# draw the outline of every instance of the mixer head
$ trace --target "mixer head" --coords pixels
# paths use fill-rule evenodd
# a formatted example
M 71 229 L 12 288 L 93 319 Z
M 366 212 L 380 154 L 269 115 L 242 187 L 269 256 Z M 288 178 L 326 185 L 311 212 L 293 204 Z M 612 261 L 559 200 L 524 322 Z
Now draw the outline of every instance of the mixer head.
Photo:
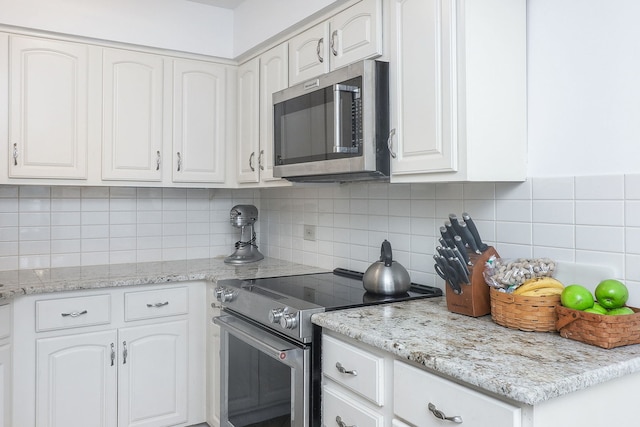
M 245 226 L 253 224 L 257 221 L 258 216 L 258 212 L 257 208 L 253 205 L 236 205 L 231 209 L 230 214 L 230 223 L 234 226 L 239 228 Z

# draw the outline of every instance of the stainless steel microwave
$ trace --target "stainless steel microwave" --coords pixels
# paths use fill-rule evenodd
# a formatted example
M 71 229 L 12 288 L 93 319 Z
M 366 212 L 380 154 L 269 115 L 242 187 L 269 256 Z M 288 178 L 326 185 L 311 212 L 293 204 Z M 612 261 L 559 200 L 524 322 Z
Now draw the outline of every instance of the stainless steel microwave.
M 387 140 L 389 133 L 389 86 L 388 63 L 371 60 L 364 60 L 273 94 L 274 132 L 274 176 L 294 181 L 328 182 L 379 179 L 389 179 L 389 151 L 387 147 Z

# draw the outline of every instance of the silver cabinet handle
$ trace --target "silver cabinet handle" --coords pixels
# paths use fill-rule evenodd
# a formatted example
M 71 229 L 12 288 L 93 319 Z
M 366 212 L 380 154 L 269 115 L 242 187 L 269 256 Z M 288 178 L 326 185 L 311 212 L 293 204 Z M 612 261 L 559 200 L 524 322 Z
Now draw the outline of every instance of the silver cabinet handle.
M 64 317 L 70 317 L 74 318 L 88 313 L 87 309 L 79 312 L 78 311 L 67 313 L 61 313 L 61 316 Z
M 128 355 L 128 353 L 126 341 L 123 341 L 123 364 L 126 364 Z
M 355 370 L 346 370 L 340 362 L 337 362 L 335 366 L 336 366 L 337 370 L 341 373 L 350 375 L 357 376 L 357 371 Z
M 338 32 L 338 30 L 335 30 L 332 32 L 330 45 L 333 55 L 337 57 L 338 55 L 338 53 L 336 47 L 336 40 Z
M 154 307 L 157 308 L 165 306 L 166 306 L 170 303 L 167 301 L 163 302 L 161 302 L 153 304 L 147 303 L 146 306 L 150 308 Z
M 264 170 L 263 160 L 262 160 L 264 156 L 264 150 L 260 150 L 259 156 L 258 158 L 258 162 L 259 168 L 260 170 Z
M 324 42 L 324 38 L 320 38 L 318 41 L 317 46 L 317 56 L 320 63 L 323 63 L 324 61 L 324 60 L 321 54 L 321 47 L 323 46 Z
M 336 422 L 339 427 L 357 427 L 357 425 L 348 426 L 344 421 L 343 422 L 340 416 L 336 416 Z
M 387 144 L 388 150 L 391 156 L 391 157 L 395 159 L 397 156 L 395 152 L 393 151 L 392 147 L 393 135 L 394 137 L 396 131 L 394 127 L 389 133 Z
M 452 422 L 458 424 L 462 424 L 463 422 L 462 417 L 458 416 L 451 416 L 447 417 L 443 412 L 437 409 L 433 403 L 429 402 L 428 404 L 428 408 L 431 413 L 437 418 L 443 420 Z
M 111 343 L 111 366 L 114 366 L 116 353 L 115 352 L 115 348 L 114 343 Z
M 17 161 L 18 155 L 17 143 L 14 143 L 13 146 L 13 154 L 14 166 L 16 166 L 18 165 Z
M 255 156 L 255 152 L 252 152 L 249 158 L 249 166 L 251 170 L 251 171 L 255 171 L 255 169 L 253 165 L 253 160 Z
M 156 166 L 156 170 L 159 170 L 160 168 L 161 160 L 161 156 L 160 151 L 157 151 L 157 157 Z
M 179 152 L 177 152 L 177 170 L 178 172 L 181 171 L 182 163 L 181 153 Z

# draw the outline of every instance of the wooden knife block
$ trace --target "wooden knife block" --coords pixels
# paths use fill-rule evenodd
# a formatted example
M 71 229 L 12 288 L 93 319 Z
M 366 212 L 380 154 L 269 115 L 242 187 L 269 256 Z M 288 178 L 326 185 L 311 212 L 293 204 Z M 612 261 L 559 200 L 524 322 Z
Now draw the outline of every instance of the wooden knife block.
M 491 313 L 490 294 L 490 289 L 484 280 L 483 273 L 486 261 L 494 254 L 497 259 L 499 256 L 494 248 L 490 246 L 487 250 L 480 254 L 471 251 L 467 251 L 473 266 L 469 268 L 470 278 L 471 284 L 461 284 L 462 292 L 456 295 L 448 283 L 445 284 L 446 288 L 445 292 L 448 310 L 451 312 L 462 314 L 474 317 L 479 317 Z

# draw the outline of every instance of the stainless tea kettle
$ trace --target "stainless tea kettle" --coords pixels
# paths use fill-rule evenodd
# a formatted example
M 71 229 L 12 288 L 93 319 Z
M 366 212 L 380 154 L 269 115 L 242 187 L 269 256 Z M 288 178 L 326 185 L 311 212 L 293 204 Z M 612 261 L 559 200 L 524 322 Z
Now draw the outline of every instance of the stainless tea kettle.
M 385 239 L 381 246 L 381 255 L 380 260 L 375 262 L 367 268 L 363 276 L 363 286 L 369 292 L 386 295 L 400 294 L 405 293 L 409 290 L 411 282 L 410 277 L 406 269 L 397 261 L 393 261 L 392 256 L 391 244 Z

